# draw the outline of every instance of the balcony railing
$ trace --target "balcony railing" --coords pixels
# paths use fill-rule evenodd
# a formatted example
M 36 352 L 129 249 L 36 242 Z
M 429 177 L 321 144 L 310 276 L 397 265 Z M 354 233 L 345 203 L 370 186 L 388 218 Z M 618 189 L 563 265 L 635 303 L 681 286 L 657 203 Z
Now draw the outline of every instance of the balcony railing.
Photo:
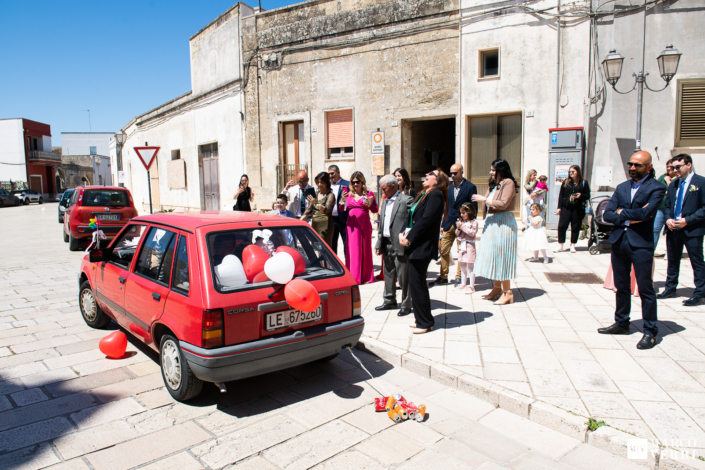
M 277 194 L 280 194 L 285 187 L 287 182 L 291 180 L 296 181 L 296 176 L 299 171 L 308 171 L 308 165 L 304 164 L 291 164 L 289 165 L 279 165 L 276 167 L 277 177 Z
M 49 161 L 59 163 L 61 163 L 61 155 L 52 152 L 38 151 L 29 151 L 29 160 L 34 160 Z

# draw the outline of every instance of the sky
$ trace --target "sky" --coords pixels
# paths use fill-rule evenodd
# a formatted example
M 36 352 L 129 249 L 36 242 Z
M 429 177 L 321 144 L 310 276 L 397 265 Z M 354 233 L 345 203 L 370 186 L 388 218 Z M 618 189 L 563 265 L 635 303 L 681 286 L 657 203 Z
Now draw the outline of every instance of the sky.
M 186 1 L 182 0 L 125 0 L 118 2 L 103 0 L 28 0 L 22 1 L 0 0 L 0 63 L 0 118 L 26 118 L 51 125 L 53 146 L 61 146 L 61 132 L 115 132 L 135 117 L 190 90 L 189 38 L 234 4 L 235 0 Z M 262 9 L 268 10 L 295 3 L 302 0 L 261 0 Z M 257 6 L 257 1 L 244 1 L 251 6 Z

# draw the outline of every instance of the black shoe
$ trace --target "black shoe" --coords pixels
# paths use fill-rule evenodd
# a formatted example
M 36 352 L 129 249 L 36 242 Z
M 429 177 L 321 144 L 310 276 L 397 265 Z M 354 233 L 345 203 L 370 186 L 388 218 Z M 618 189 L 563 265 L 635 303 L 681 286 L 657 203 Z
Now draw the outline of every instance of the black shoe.
M 393 310 L 398 308 L 398 304 L 396 303 L 392 304 L 384 304 L 375 308 L 376 311 Z
M 701 305 L 705 304 L 705 300 L 701 297 L 698 297 L 694 296 L 693 297 L 684 301 L 683 300 L 683 305 L 686 306 L 694 306 Z
M 449 283 L 448 279 L 439 277 L 434 281 L 429 284 L 429 287 L 433 287 L 437 285 L 445 285 Z
M 656 338 L 650 334 L 646 333 L 637 345 L 637 349 L 650 349 L 654 347 L 657 343 Z
M 460 283 L 461 285 L 462 280 L 460 278 L 456 278 L 454 281 L 454 285 L 457 287 Z
M 658 299 L 663 299 L 675 297 L 676 293 L 676 289 L 666 289 L 661 293 L 657 294 L 656 297 Z
M 411 309 L 403 309 L 403 308 L 399 310 L 400 311 L 396 314 L 400 317 L 409 315 L 411 313 Z
M 598 328 L 597 332 L 601 334 L 620 335 L 626 335 L 630 334 L 630 328 L 625 328 L 616 323 L 608 327 L 602 328 Z

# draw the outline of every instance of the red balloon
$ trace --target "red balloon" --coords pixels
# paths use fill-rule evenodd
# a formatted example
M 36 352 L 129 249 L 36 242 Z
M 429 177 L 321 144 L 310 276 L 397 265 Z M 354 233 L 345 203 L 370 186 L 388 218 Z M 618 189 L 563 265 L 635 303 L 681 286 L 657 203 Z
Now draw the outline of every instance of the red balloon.
M 264 264 L 270 258 L 263 249 L 256 245 L 249 245 L 242 251 L 242 264 L 248 281 L 253 282 L 255 277 L 264 270 Z
M 288 246 L 280 246 L 276 249 L 276 253 L 283 252 L 290 254 L 294 260 L 295 266 L 295 275 L 302 273 L 306 270 L 306 263 L 303 257 L 299 251 L 295 249 Z
M 284 291 L 285 298 L 291 307 L 295 309 L 307 312 L 313 312 L 319 307 L 321 300 L 316 288 L 308 281 L 300 279 L 294 279 L 286 284 Z
M 255 276 L 252 282 L 255 283 L 265 282 L 269 280 L 269 279 L 263 270 L 262 272 L 261 272 Z
M 125 353 L 127 345 L 127 336 L 121 331 L 116 331 L 100 339 L 99 346 L 100 351 L 110 358 L 115 358 L 113 359 L 121 358 Z

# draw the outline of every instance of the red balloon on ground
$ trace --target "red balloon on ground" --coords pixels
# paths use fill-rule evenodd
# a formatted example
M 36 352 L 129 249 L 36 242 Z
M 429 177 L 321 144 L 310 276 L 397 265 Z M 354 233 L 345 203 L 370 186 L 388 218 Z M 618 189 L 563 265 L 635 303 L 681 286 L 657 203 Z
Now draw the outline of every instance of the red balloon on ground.
M 102 353 L 111 358 L 117 359 L 125 355 L 127 344 L 127 336 L 121 331 L 116 331 L 101 339 L 99 343 L 99 348 Z
M 261 272 L 255 276 L 252 282 L 254 283 L 265 282 L 269 280 L 269 279 L 263 270 L 262 272 Z
M 295 275 L 302 273 L 306 270 L 306 263 L 303 257 L 299 251 L 295 249 L 288 246 L 280 246 L 276 249 L 276 253 L 283 252 L 290 254 L 294 260 L 295 266 Z
M 294 279 L 286 284 L 284 291 L 285 298 L 286 300 L 292 308 L 307 312 L 313 312 L 319 307 L 321 300 L 316 288 L 309 282 L 301 279 Z
M 263 272 L 265 262 L 270 258 L 263 249 L 256 245 L 249 245 L 243 250 L 242 257 L 242 264 L 248 281 L 253 282 L 254 278 L 260 273 Z

